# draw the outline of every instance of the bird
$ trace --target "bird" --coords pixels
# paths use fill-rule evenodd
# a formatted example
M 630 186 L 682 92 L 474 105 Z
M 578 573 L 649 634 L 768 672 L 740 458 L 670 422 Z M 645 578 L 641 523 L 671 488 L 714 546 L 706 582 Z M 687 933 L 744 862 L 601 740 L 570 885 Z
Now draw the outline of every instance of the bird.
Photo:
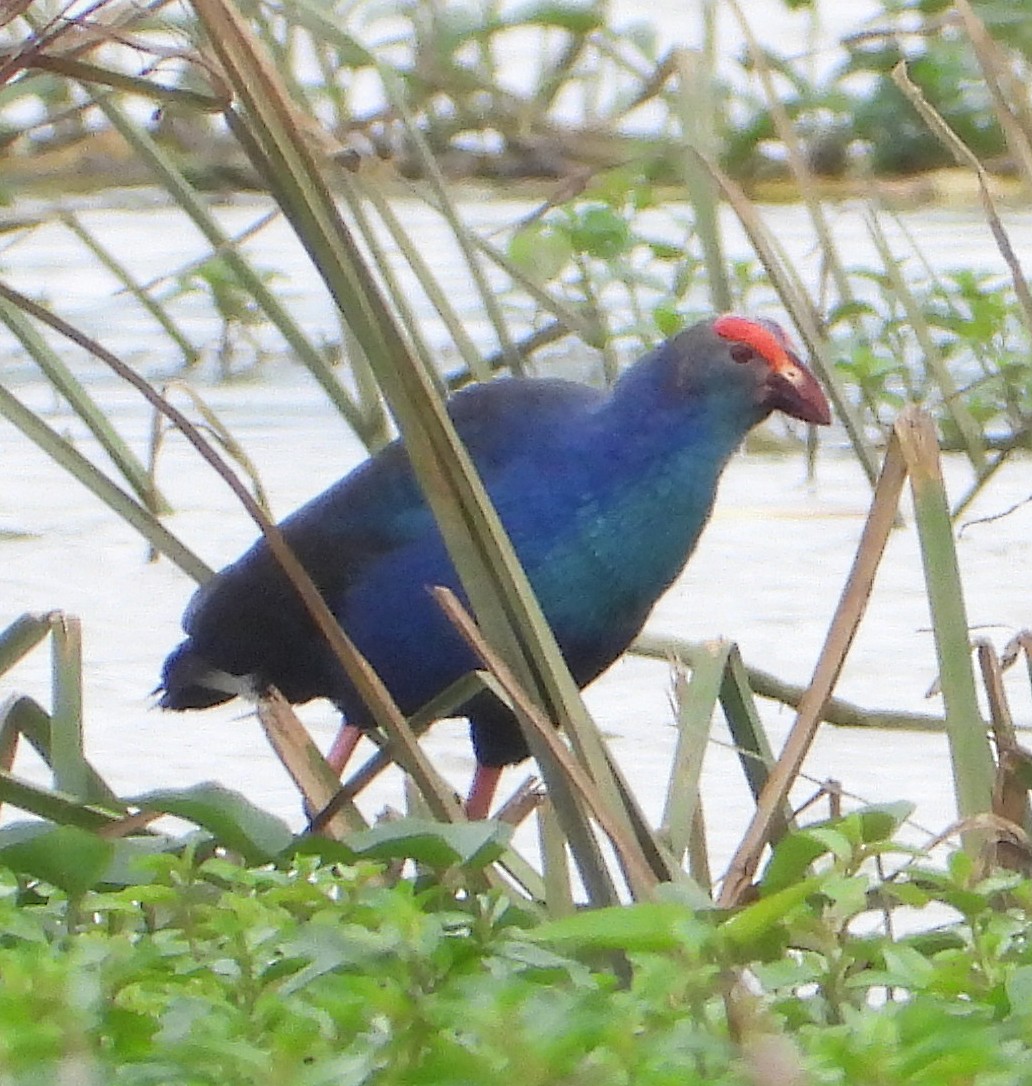
M 659 598 L 685 567 L 712 512 L 721 473 L 750 430 L 776 411 L 814 426 L 831 423 L 829 401 L 780 326 L 772 320 L 724 314 L 688 326 L 627 367 L 608 390 L 558 378 L 509 377 L 469 386 L 448 400 L 449 412 L 518 555 L 578 688 L 586 687 L 629 648 Z M 431 594 L 431 586 L 447 586 L 465 599 L 439 529 L 414 475 L 403 440 L 397 438 L 281 522 L 280 528 L 341 626 L 379 675 L 403 713 L 410 716 L 478 664 Z M 375 722 L 262 538 L 196 591 L 183 614 L 184 640 L 169 653 L 162 668 L 158 704 L 168 710 L 202 709 L 275 686 L 293 704 L 326 697 L 339 709 L 343 722 L 326 758 L 340 775 L 360 737 Z M 502 768 L 530 757 L 528 746 L 512 712 L 485 689 L 455 712 L 468 718 L 476 767 L 466 802 L 467 818 L 487 818 Z

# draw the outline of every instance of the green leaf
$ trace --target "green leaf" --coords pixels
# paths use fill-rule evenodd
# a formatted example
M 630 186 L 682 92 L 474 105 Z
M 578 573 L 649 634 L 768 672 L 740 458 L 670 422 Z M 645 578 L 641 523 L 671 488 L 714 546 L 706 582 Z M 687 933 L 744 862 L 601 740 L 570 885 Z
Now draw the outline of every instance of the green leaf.
M 899 801 L 883 804 L 871 805 L 852 812 L 843 819 L 859 823 L 859 840 L 866 844 L 890 840 L 904 822 L 913 813 L 915 805 L 907 801 Z
M 829 877 L 822 881 L 821 892 L 831 903 L 834 914 L 842 919 L 860 914 L 868 909 L 867 893 L 870 885 L 866 875 L 848 875 L 831 872 Z
M 184 790 L 160 790 L 132 798 L 129 802 L 146 809 L 175 815 L 209 831 L 220 844 L 241 854 L 249 864 L 268 862 L 289 847 L 295 838 L 286 823 L 256 806 L 240 794 L 213 782 L 205 782 Z
M 899 941 L 899 945 L 906 945 L 911 947 L 924 957 L 930 959 L 943 951 L 965 951 L 969 944 L 956 929 L 934 929 L 926 932 L 918 932 Z
M 796 883 L 805 876 L 815 860 L 829 851 L 828 842 L 811 827 L 788 835 L 777 844 L 760 881 L 761 893 L 765 895 L 779 891 Z
M 556 279 L 569 262 L 572 254 L 572 247 L 569 236 L 548 226 L 536 225 L 519 230 L 511 239 L 508 246 L 508 257 L 532 282 L 540 286 Z
M 1022 1011 L 1032 1005 L 1032 965 L 1021 965 L 1016 967 L 1007 975 L 1005 983 L 1007 995 L 1011 1005 L 1015 1010 Z
M 787 888 L 763 897 L 723 922 L 718 929 L 718 934 L 726 946 L 745 958 L 758 951 L 762 944 L 769 942 L 772 935 L 778 935 L 786 916 L 821 887 L 822 879 L 814 877 L 797 882 Z
M 711 930 L 695 917 L 692 911 L 679 904 L 664 902 L 647 902 L 628 906 L 617 906 L 583 911 L 546 923 L 526 934 L 532 941 L 574 947 L 580 950 L 624 950 L 630 952 L 668 952 L 684 946 L 688 942 L 697 943 L 699 929 Z
M 142 861 L 155 855 L 179 851 L 185 847 L 182 838 L 165 835 L 148 835 L 112 840 L 113 848 L 109 863 L 99 881 L 106 886 L 123 887 L 136 886 L 149 882 L 153 876 Z
M 682 261 L 685 257 L 685 250 L 683 246 L 679 244 L 670 243 L 659 240 L 653 239 L 648 242 L 648 247 L 653 256 L 656 260 L 673 261 Z
M 965 881 L 970 872 L 970 856 L 959 851 L 948 858 L 949 873 L 933 868 L 915 867 L 910 870 L 909 881 L 925 892 L 931 900 L 946 904 L 969 919 L 987 911 L 991 906 L 984 895 L 966 886 Z
M 512 832 L 511 827 L 503 823 L 488 821 L 447 824 L 421 819 L 409 818 L 382 824 L 349 836 L 342 842 L 311 835 L 297 840 L 295 854 L 315 854 L 330 862 L 354 863 L 360 859 L 385 861 L 410 859 L 436 869 L 458 866 L 479 869 L 497 860 L 507 848 Z
M 631 246 L 632 240 L 629 224 L 625 219 L 607 207 L 597 206 L 585 209 L 570 229 L 570 239 L 575 250 L 602 260 L 611 260 L 625 252 Z
M 759 962 L 752 966 L 752 970 L 765 989 L 792 988 L 819 981 L 822 975 L 822 970 L 815 955 L 803 955 L 796 957 L 781 957 L 768 962 Z
M 816 859 L 829 852 L 845 863 L 849 861 L 856 847 L 889 840 L 903 822 L 913 812 L 913 804 L 902 801 L 881 805 L 874 805 L 857 810 L 837 819 L 813 825 L 785 837 L 776 847 L 761 879 L 761 892 L 766 893 L 776 891 L 788 886 L 804 876 Z
M 114 850 L 113 843 L 74 826 L 57 826 L 43 822 L 13 824 L 0 830 L 0 863 L 16 873 L 40 879 L 62 890 L 71 897 L 79 896 L 98 883 L 108 866 Z
M 0 909 L 0 934 L 5 950 L 11 948 L 15 941 L 27 943 L 48 944 L 50 935 L 45 924 L 37 913 L 31 910 L 15 906 Z
M 685 324 L 684 316 L 673 304 L 660 304 L 653 309 L 653 318 L 657 328 L 661 335 L 668 338 L 677 333 Z
M 931 896 L 926 888 L 919 886 L 911 880 L 899 879 L 882 885 L 881 893 L 889 896 L 890 900 L 912 908 L 919 909 L 927 905 Z
M 830 308 L 825 321 L 830 329 L 839 324 L 848 324 L 857 318 L 867 316 L 877 317 L 879 313 L 871 303 L 861 300 L 851 299 Z
M 890 984 L 901 986 L 913 990 L 920 990 L 928 986 L 935 973 L 935 967 L 932 962 L 912 946 L 901 944 L 893 944 L 884 946 L 883 954 L 886 975 Z
M 295 938 L 284 942 L 283 949 L 287 961 L 293 963 L 292 974 L 282 982 L 280 990 L 283 995 L 289 995 L 302 989 L 324 974 L 340 969 L 358 969 L 372 976 L 387 957 L 398 952 L 396 936 L 386 932 L 369 930 L 358 924 L 331 926 L 317 922 L 305 926 Z
M 586 987 L 592 983 L 592 973 L 580 963 L 543 946 L 535 945 L 522 938 L 499 943 L 495 948 L 495 956 L 521 968 L 555 971 L 564 973 L 576 984 Z
M 505 24 L 510 27 L 532 26 L 562 29 L 575 34 L 587 34 L 603 25 L 604 17 L 596 4 L 585 4 L 562 3 L 555 0 L 545 0 L 525 6 L 506 17 Z

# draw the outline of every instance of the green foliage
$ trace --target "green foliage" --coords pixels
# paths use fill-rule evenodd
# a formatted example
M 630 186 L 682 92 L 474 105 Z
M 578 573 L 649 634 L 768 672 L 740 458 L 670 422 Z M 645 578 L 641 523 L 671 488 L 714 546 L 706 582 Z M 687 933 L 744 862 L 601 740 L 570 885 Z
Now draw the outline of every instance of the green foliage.
M 71 897 L 77 897 L 100 882 L 114 855 L 114 844 L 75 826 L 55 826 L 42 822 L 11 825 L 0 831 L 0 862 L 13 871 L 29 873 L 58 887 Z
M 216 784 L 203 783 L 184 790 L 151 792 L 129 800 L 133 805 L 143 809 L 176 815 L 210 831 L 221 844 L 239 853 L 247 861 L 253 863 L 266 862 L 288 847 L 294 837 L 285 823 L 257 807 L 239 794 Z
M 964 446 L 950 407 L 958 399 L 979 427 L 984 444 L 1027 444 L 1032 422 L 1032 356 L 1028 344 L 1028 330 L 1011 282 L 996 274 L 957 268 L 937 276 L 909 279 L 905 287 L 908 297 L 882 271 L 858 268 L 852 273 L 866 298 L 836 307 L 829 313 L 828 328 L 841 345 L 837 365 L 867 425 L 886 430 L 906 402 L 919 403 L 932 414 L 946 447 Z M 915 332 L 915 319 L 927 330 L 925 344 Z
M 752 902 L 732 913 L 701 907 L 678 885 L 634 906 L 578 912 L 537 926 L 500 893 L 484 894 L 484 867 L 503 855 L 509 831 L 492 824 L 441 826 L 412 820 L 382 826 L 337 842 L 302 837 L 242 798 L 211 785 L 138 797 L 135 804 L 188 819 L 198 829 L 179 839 L 157 834 L 122 837 L 124 808 L 94 787 L 84 759 L 78 796 L 3 784 L 4 798 L 68 824 L 14 825 L 0 832 L 0 1077 L 13 1083 L 50 1079 L 120 1083 L 581 1083 L 755 1083 L 755 1051 L 772 1038 L 782 1043 L 791 1079 L 876 1086 L 897 1082 L 994 1084 L 1032 1081 L 1028 1005 L 1032 976 L 1028 935 L 1032 888 L 1014 875 L 987 876 L 962 852 L 941 869 L 894 840 L 904 808 L 871 809 L 803 830 L 778 844 Z M 1018 441 L 1032 430 L 1032 377 L 1025 329 L 1010 285 L 966 271 L 902 284 L 888 263 L 883 268 L 850 270 L 827 322 L 863 424 L 884 429 L 905 400 L 927 403 L 946 435 L 965 439 L 953 408 L 959 399 L 982 437 Z M 578 198 L 548 208 L 510 239 L 507 262 L 480 238 L 481 252 L 508 269 L 550 322 L 598 328 L 608 378 L 618 371 L 617 349 L 635 350 L 677 330 L 706 285 L 707 268 L 690 211 L 660 209 L 654 179 L 672 174 L 636 146 L 611 160 L 646 163 L 600 173 Z M 619 118 L 626 103 L 660 93 L 654 55 L 636 76 L 627 57 L 599 64 L 617 45 L 654 50 L 646 33 L 617 42 L 592 6 L 544 3 L 505 15 L 447 4 L 411 7 L 411 65 L 399 69 L 415 132 L 439 153 L 489 123 L 509 152 L 540 129 L 564 86 L 591 83 L 596 102 Z M 821 158 L 841 170 L 855 149 L 886 171 L 942 162 L 942 154 L 887 76 L 896 47 L 855 54 L 825 86 L 811 86 L 788 61 L 767 59 L 791 90 L 783 103 L 807 140 L 814 171 Z M 223 370 L 229 371 L 232 345 L 264 311 L 302 358 L 306 351 L 259 275 L 230 243 L 208 233 L 215 256 L 181 276 L 169 301 L 200 291 L 221 322 Z M 1001 148 L 970 47 L 950 29 L 918 40 L 910 71 L 955 130 L 981 155 Z M 310 4 L 258 28 L 279 60 L 288 59 L 283 33 L 304 38 L 331 77 L 322 87 L 291 87 L 313 115 L 352 119 L 336 73 L 350 65 L 373 74 L 376 59 Z M 525 96 L 499 89 L 493 53 L 502 34 L 515 30 L 551 35 L 536 87 Z M 768 101 L 746 102 L 720 121 L 747 134 L 735 172 L 749 174 L 758 143 L 777 137 Z M 744 259 L 728 269 L 734 304 L 762 309 L 774 292 L 758 262 Z M 309 344 L 309 364 L 332 396 L 336 385 Z M 344 399 L 342 410 L 360 432 L 366 414 Z M 172 170 L 156 173 L 190 207 Z M 25 648 L 20 636 L 3 639 L 7 659 Z M 23 705 L 18 728 L 35 719 Z
M 975 154 L 990 161 L 1003 155 L 1008 149 L 978 59 L 959 23 L 953 24 L 924 5 L 886 3 L 879 30 L 842 41 L 839 62 L 818 81 L 793 57 L 766 50 L 762 60 L 786 89 L 781 104 L 802 139 L 810 168 L 819 175 L 846 175 L 852 161 L 863 160 L 866 169 L 879 176 L 906 175 L 955 165 L 952 155 L 931 132 L 890 76 L 893 68 L 902 61 L 928 101 Z M 764 149 L 779 138 L 770 117 L 768 101 L 745 94 L 738 99 L 742 119 L 726 131 L 723 162 L 734 175 L 761 177 L 780 169 Z M 1028 55 L 1028 5 L 976 2 L 972 5 L 996 37 Z M 891 27 L 912 29 L 928 19 L 926 32 L 893 34 Z
M 677 331 L 689 320 L 683 310 L 687 297 L 703 282 L 704 270 L 698 242 L 689 220 L 675 213 L 672 222 L 657 216 L 657 196 L 648 172 L 637 169 L 617 169 L 601 174 L 584 196 L 554 208 L 540 219 L 516 231 L 508 243 L 508 258 L 538 286 L 550 286 L 566 303 L 587 310 L 603 335 L 604 353 L 620 350 L 638 351 Z M 614 377 L 614 367 L 608 367 L 606 377 Z
M 523 220 L 501 253 L 487 238 L 466 238 L 442 185 L 420 185 L 453 224 L 501 351 L 492 364 L 517 367 L 521 334 L 530 352 L 572 330 L 601 352 L 603 377 L 612 382 L 627 357 L 674 333 L 710 305 L 798 310 L 755 259 L 726 260 L 697 186 L 685 186 L 684 144 L 697 145 L 738 179 L 785 174 L 785 138 L 771 95 L 789 117 L 812 174 L 926 169 L 953 160 L 892 79 L 892 67 L 903 59 L 915 84 L 968 148 L 991 166 L 1006 150 L 984 65 L 997 65 L 1002 94 L 1022 78 L 1029 54 L 1027 4 L 973 3 L 995 40 L 991 60 L 962 20 L 947 20 L 937 2 L 887 4 L 875 30 L 839 44 L 836 61 L 820 79 L 796 56 L 744 54 L 740 70 L 704 73 L 708 99 L 695 141 L 680 107 L 698 98 L 641 27 L 610 26 L 596 5 L 544 1 L 502 9 L 459 3 L 412 5 L 400 13 L 377 5 L 335 10 L 312 4 L 289 5 L 273 20 L 262 7 L 247 12 L 302 111 L 330 131 L 362 133 L 399 175 L 424 177 L 494 158 L 505 162 L 505 178 L 531 171 L 568 179 L 540 212 Z M 905 269 L 896 252 L 885 256 L 897 269 L 856 267 L 826 240 L 827 278 L 814 291 L 814 310 L 830 310 L 824 327 L 832 334 L 846 399 L 859 417 L 846 425 L 857 448 L 882 435 L 904 402 L 920 402 L 933 413 L 946 443 L 966 449 L 980 483 L 992 473 L 986 450 L 1028 445 L 1032 431 L 1032 374 L 1027 325 L 1010 283 L 969 272 L 930 276 L 918 251 Z M 230 375 L 241 346 L 260 359 L 266 332 L 275 327 L 371 449 L 387 437 L 376 389 L 361 368 L 338 379 L 325 358 L 349 355 L 347 335 L 332 344 L 310 343 L 269 288 L 274 272 L 253 267 L 235 241 L 216 229 L 182 172 L 118 106 L 127 79 L 135 95 L 147 93 L 205 132 L 222 97 L 205 65 L 186 53 L 178 82 L 149 82 L 110 56 L 93 73 L 103 116 L 212 243 L 206 259 L 169 274 L 163 296 L 135 282 L 72 217 L 61 220 L 160 322 L 189 366 L 199 355 L 174 324 L 186 296 L 204 300 L 216 326 L 211 341 L 223 374 Z M 0 109 L 34 96 L 58 118 L 24 134 L 59 133 L 69 101 L 84 92 L 30 66 L 0 90 Z M 401 252 L 414 252 L 379 192 L 382 177 L 363 171 L 362 154 L 355 150 L 352 207 L 358 229 L 386 268 L 369 212 L 376 208 Z M 430 268 L 416 256 L 406 258 L 447 326 L 467 373 L 481 377 L 488 371 Z M 517 318 L 508 328 L 472 250 L 510 275 L 506 299 Z M 29 411 L 19 424 L 71 470 L 85 471 Z M 516 41 L 536 66 L 515 90 L 502 63 Z M 241 165 L 241 147 L 211 132 L 195 146 Z M 406 333 L 427 363 L 441 352 L 409 318 Z M 624 125 L 646 106 L 657 118 L 647 137 Z M 360 87 L 384 99 L 368 117 L 351 96 Z M 143 22 L 130 28 L 143 52 L 155 28 Z M 184 41 L 195 37 L 190 13 L 176 13 Z M 30 18 L 5 31 L 19 57 L 15 36 L 33 25 Z M 392 42 L 390 49 L 365 47 L 363 40 Z M 37 49 L 44 57 L 52 42 L 42 33 Z M 411 308 L 393 286 L 397 311 Z M 12 419 L 20 407 L 0 405 Z
M 262 351 L 258 341 L 250 334 L 250 330 L 263 322 L 264 316 L 247 285 L 242 282 L 231 263 L 218 256 L 213 256 L 202 263 L 190 268 L 178 275 L 175 288 L 167 293 L 163 301 L 171 301 L 187 295 L 198 294 L 206 297 L 220 321 L 221 329 L 216 356 L 223 377 L 231 376 L 233 360 L 239 349 L 241 339 L 246 342 L 257 362 L 261 361 Z M 255 271 L 263 284 L 269 285 L 279 276 L 273 270 Z
M 952 156 L 929 131 L 892 80 L 889 72 L 904 56 L 896 47 L 853 52 L 843 74 L 864 74 L 875 77 L 873 91 L 852 98 L 853 116 L 852 137 L 867 144 L 872 168 L 879 173 L 902 174 L 953 165 Z M 969 44 L 954 34 L 930 36 L 920 51 L 906 58 L 911 77 L 922 89 L 924 94 L 960 137 L 979 157 L 1000 155 L 1006 146 Z
M 1016 1086 L 1032 1078 L 1032 945 L 1029 940 L 1032 884 L 1013 874 L 985 876 L 966 853 L 954 854 L 943 868 L 893 840 L 906 805 L 866 809 L 802 831 L 780 843 L 760 882 L 760 898 L 734 913 L 695 909 L 665 890 L 663 900 L 582 913 L 536 926 L 502 897 L 450 889 L 448 880 L 399 881 L 375 863 L 338 864 L 300 855 L 284 866 L 244 867 L 224 856 L 159 855 L 140 861 L 138 881 L 121 889 L 85 892 L 74 901 L 54 886 L 0 872 L 0 1067 L 9 1083 L 69 1080 L 118 1084 L 441 1083 L 611 1084 L 695 1082 L 736 1086 L 757 1082 L 756 1061 L 775 1044 L 787 1071 L 816 1086 L 963 1083 L 973 1086 Z M 904 914 L 921 920 L 895 936 L 892 929 Z
M 385 87 L 369 102 L 386 60 L 433 152 L 460 169 L 503 179 L 526 175 L 568 177 L 578 167 L 629 160 L 643 148 L 668 181 L 677 177 L 678 148 L 668 125 L 676 92 L 656 30 L 646 21 L 609 20 L 599 5 L 538 0 L 516 5 L 473 4 L 459 0 L 428 5 L 289 5 L 273 13 L 258 6 L 250 10 L 258 33 L 312 116 L 328 118 L 328 129 L 360 130 L 382 155 L 397 155 L 406 174 L 423 174 L 418 154 L 396 128 L 385 132 L 382 118 L 392 111 L 391 90 Z M 806 59 L 766 50 L 761 62 L 777 76 L 781 104 L 805 141 L 815 172 L 842 175 L 858 150 L 877 171 L 891 173 L 934 168 L 950 160 L 888 76 L 893 64 L 904 58 L 930 100 L 976 153 L 999 157 L 1006 147 L 984 79 L 960 23 L 944 18 L 941 0 L 886 3 L 872 30 L 840 44 L 830 73 L 816 80 Z M 187 66 L 174 75 L 162 67 L 159 79 L 148 81 L 130 67 L 115 84 L 152 97 L 162 106 L 161 136 L 170 150 L 202 184 L 255 183 L 212 129 L 204 76 Z M 783 170 L 769 103 L 751 79 L 759 59 L 745 54 L 739 67 L 707 74 L 713 115 L 704 119 L 720 146 L 720 157 L 733 176 L 754 178 Z M 0 90 L 0 118 L 6 139 L 18 149 L 22 115 L 42 114 L 50 124 L 32 126 L 35 145 L 88 139 L 95 132 L 82 120 L 80 86 L 47 70 L 30 71 Z M 1027 4 L 974 0 L 972 6 L 995 39 L 1026 60 L 1032 53 Z M 172 26 L 186 39 L 196 30 L 186 9 L 158 25 L 142 16 L 133 28 L 139 49 L 162 51 L 161 33 Z M 660 114 L 652 133 L 639 143 L 640 124 L 625 124 L 643 104 Z M 805 10 L 816 28 L 820 17 L 813 0 L 784 0 L 789 11 Z M 517 52 L 532 70 L 514 75 L 502 60 Z M 124 171 L 114 162 L 110 181 L 122 184 Z M 706 44 L 729 55 L 725 39 Z M 686 18 L 704 21 L 694 10 Z

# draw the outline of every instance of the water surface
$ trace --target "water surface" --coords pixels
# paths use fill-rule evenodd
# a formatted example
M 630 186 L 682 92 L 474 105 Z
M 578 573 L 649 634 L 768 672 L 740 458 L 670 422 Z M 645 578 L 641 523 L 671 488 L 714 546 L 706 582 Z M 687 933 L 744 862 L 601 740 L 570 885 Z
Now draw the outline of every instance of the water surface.
M 179 618 L 193 585 L 168 562 L 148 564 L 139 538 L 9 425 L 0 422 L 0 534 L 25 533 L 23 538 L 0 538 L 0 629 L 24 611 L 66 610 L 85 622 L 87 752 L 103 776 L 124 795 L 215 778 L 299 826 L 302 820 L 293 788 L 244 705 L 184 715 L 154 711 L 149 696 L 165 653 L 179 639 Z M 798 683 L 808 680 L 859 537 L 870 491 L 834 435 L 809 484 L 798 456 L 739 455 L 726 472 L 713 521 L 685 574 L 657 608 L 648 629 L 694 640 L 727 636 L 740 644 L 745 660 Z M 362 449 L 302 369 L 275 358 L 254 377 L 223 384 L 202 380 L 203 393 L 245 447 L 260 471 L 280 517 L 358 463 Z M 893 535 L 865 621 L 840 684 L 839 694 L 870 707 L 938 712 L 939 701 L 924 699 L 936 669 L 915 532 L 910 524 Z M 57 227 L 45 229 L 3 254 L 7 275 L 21 289 L 46 295 L 61 312 L 153 376 L 176 368 L 155 328 Z M 946 741 L 940 736 L 829 729 L 822 730 L 805 769 L 814 783 L 834 777 L 849 794 L 870 802 L 907 798 L 918 802 L 917 823 L 936 833 L 955 818 Z M 674 739 L 666 665 L 627 657 L 588 690 L 587 701 L 650 814 L 658 817 Z M 958 542 L 971 622 L 999 645 L 1031 620 L 1032 504 L 1003 519 L 966 529 Z M 176 509 L 167 524 L 214 567 L 235 558 L 256 533 L 227 490 L 180 440 L 172 437 L 163 455 L 159 482 Z M 175 212 L 152 203 L 133 209 L 89 211 L 84 217 L 144 281 L 204 252 L 202 242 Z M 719 721 L 705 759 L 704 795 L 716 869 L 726 860 L 751 812 L 739 770 Z M 281 270 L 280 291 L 309 334 L 336 336 L 334 312 L 285 227 L 279 223 L 250 246 L 258 263 Z M 937 211 L 909 217 L 908 226 L 927 248 L 950 262 L 997 269 L 1001 263 L 981 222 L 961 212 Z M 88 453 L 92 440 L 10 342 L 0 342 L 0 378 Z M 404 204 L 406 219 L 425 252 L 433 254 L 476 339 L 486 345 L 490 336 L 442 228 L 425 209 Z M 151 423 L 142 402 L 74 349 L 61 350 L 142 456 Z M 463 791 L 473 765 L 463 723 L 444 722 L 425 741 L 436 765 Z M 1000 513 L 1032 494 L 1032 474 L 1025 459 L 1004 470 L 966 519 Z M 809 276 L 819 264 L 804 212 L 794 207 L 766 211 L 781 241 Z M 26 692 L 48 703 L 49 661 L 42 648 L 1 681 L 0 694 Z M 858 210 L 846 206 L 832 213 L 836 229 L 857 261 L 868 258 Z M 502 201 L 468 206 L 469 219 L 484 228 L 516 219 L 526 208 Z M 316 702 L 302 712 L 320 745 L 327 746 L 338 723 L 330 706 Z M 401 805 L 400 781 L 392 773 L 371 789 L 362 804 L 371 816 L 386 803 Z M 238 229 L 263 212 L 263 202 L 246 199 L 220 210 L 228 229 Z M 1019 724 L 1032 721 L 1027 679 L 1017 673 L 1007 680 Z M 793 719 L 789 711 L 765 704 L 763 715 L 777 749 Z M 1032 219 L 1021 213 L 1007 222 L 1019 248 L 1032 242 Z M 193 335 L 215 341 L 203 304 L 186 321 Z M 964 464 L 950 458 L 946 466 L 954 495 L 968 485 Z M 42 768 L 24 753 L 17 769 L 38 778 Z M 729 227 L 731 253 L 745 251 L 742 237 Z M 818 785 L 807 781 L 796 791 L 799 800 Z M 513 786 L 528 768 L 510 771 Z

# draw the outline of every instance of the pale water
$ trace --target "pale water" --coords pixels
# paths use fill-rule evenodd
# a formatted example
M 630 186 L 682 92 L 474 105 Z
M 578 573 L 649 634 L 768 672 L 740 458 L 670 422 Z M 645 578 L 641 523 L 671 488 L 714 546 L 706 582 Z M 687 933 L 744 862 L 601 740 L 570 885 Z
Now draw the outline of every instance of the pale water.
M 0 538 L 0 629 L 23 612 L 62 609 L 83 618 L 86 642 L 85 688 L 88 754 L 102 775 L 122 794 L 215 779 L 301 826 L 296 793 L 244 706 L 183 715 L 154 711 L 149 697 L 164 655 L 179 639 L 179 616 L 194 586 L 170 563 L 147 564 L 140 539 L 8 424 L 0 422 L 0 532 L 25 532 L 29 538 Z M 819 456 L 815 482 L 807 484 L 801 457 L 738 456 L 724 478 L 715 515 L 684 576 L 656 609 L 648 630 L 696 640 L 723 636 L 738 641 L 746 660 L 797 683 L 808 680 L 854 552 L 869 498 L 869 487 L 849 457 L 831 447 Z M 280 517 L 359 461 L 361 449 L 302 368 L 274 360 L 253 380 L 203 384 L 202 390 L 257 465 Z M 895 532 L 838 693 L 868 707 L 938 712 L 941 703 L 923 697 L 936 672 L 915 532 L 912 525 Z M 159 335 L 62 230 L 48 226 L 1 256 L 6 275 L 19 289 L 46 295 L 59 311 L 153 376 L 174 366 Z M 942 736 L 823 729 L 805 768 L 812 781 L 834 778 L 863 801 L 915 800 L 918 824 L 936 833 L 955 818 L 946 741 Z M 588 702 L 650 815 L 659 816 L 674 736 L 666 665 L 627 657 L 587 691 Z M 968 528 L 958 542 L 971 620 L 999 645 L 1031 621 L 1032 504 L 1004 519 Z M 233 559 L 256 533 L 227 490 L 179 438 L 170 438 L 162 460 L 159 483 L 177 510 L 167 524 L 214 567 Z M 135 209 L 88 211 L 83 217 L 144 281 L 203 253 L 202 243 L 174 211 L 152 204 Z M 752 811 L 735 757 L 720 742 L 727 734 L 719 723 L 705 761 L 704 794 L 715 869 L 720 872 Z M 278 223 L 249 246 L 257 263 L 285 272 L 278 288 L 309 334 L 336 336 L 334 312 L 285 227 Z M 973 216 L 941 210 L 907 220 L 927 252 L 942 254 L 944 266 L 1001 267 L 984 225 Z M 425 253 L 434 254 L 449 291 L 479 342 L 487 342 L 487 330 L 442 229 L 430 212 L 405 203 L 399 208 Z M 69 347 L 61 350 L 142 456 L 151 423 L 138 397 Z M 0 373 L 9 387 L 90 453 L 90 438 L 10 343 L 0 343 Z M 464 723 L 444 722 L 425 740 L 435 764 L 463 791 L 473 766 Z M 1032 472 L 1024 459 L 1003 470 L 966 519 L 1002 512 L 1032 494 Z M 803 211 L 781 207 L 767 212 L 779 238 L 807 275 L 815 275 L 818 261 Z M 24 691 L 48 703 L 49 660 L 42 648 L 0 681 L 0 695 Z M 495 201 L 469 204 L 465 214 L 481 229 L 517 219 L 527 208 Z M 862 261 L 867 248 L 858 211 L 845 206 L 832 216 L 853 260 Z M 367 814 L 401 801 L 399 779 L 389 774 L 362 798 Z M 324 748 L 338 725 L 332 707 L 316 702 L 302 715 Z M 236 230 L 260 216 L 267 205 L 257 199 L 239 201 L 219 211 L 227 229 Z M 1019 725 L 1032 722 L 1024 668 L 1007 679 Z M 763 713 L 776 749 L 791 725 L 792 712 L 766 704 Z M 1020 253 L 1032 243 L 1032 218 L 1022 213 L 1007 220 Z M 967 489 L 967 471 L 958 460 L 946 464 L 954 496 Z M 190 332 L 216 340 L 200 301 Z M 16 768 L 38 778 L 42 768 L 25 754 Z M 746 252 L 740 236 L 729 223 L 731 254 Z M 514 785 L 529 768 L 511 770 Z

